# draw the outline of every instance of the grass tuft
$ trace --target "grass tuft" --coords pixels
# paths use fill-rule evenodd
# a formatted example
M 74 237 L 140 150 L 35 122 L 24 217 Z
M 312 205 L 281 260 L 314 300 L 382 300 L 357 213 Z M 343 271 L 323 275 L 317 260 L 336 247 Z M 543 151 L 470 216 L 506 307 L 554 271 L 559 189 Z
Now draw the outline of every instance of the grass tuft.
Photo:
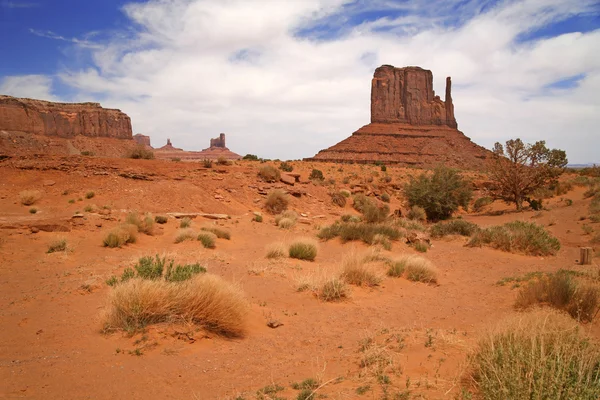
M 406 278 L 411 281 L 427 283 L 437 283 L 437 278 L 438 272 L 436 267 L 428 260 L 420 256 L 412 255 L 408 255 L 399 258 L 395 262 L 404 266 Z
M 103 242 L 103 246 L 111 248 L 121 247 L 126 244 L 133 243 L 137 242 L 137 235 L 138 231 L 136 225 L 123 224 L 113 229 L 104 237 Z
M 194 240 L 196 237 L 196 233 L 194 232 L 190 229 L 185 229 L 180 231 L 179 231 L 176 236 L 174 242 L 177 244 L 186 241 Z
M 288 253 L 290 258 L 312 261 L 315 259 L 318 251 L 317 247 L 317 243 L 313 239 L 307 238 L 300 238 L 293 242 L 289 247 Z
M 67 240 L 64 238 L 57 238 L 50 242 L 50 243 L 48 247 L 47 253 L 52 253 L 62 251 L 66 251 L 67 249 Z
M 168 218 L 167 216 L 157 215 L 154 219 L 156 223 L 161 224 L 166 224 L 168 222 Z
M 333 277 L 324 281 L 318 289 L 317 294 L 318 298 L 323 301 L 330 302 L 336 302 L 341 301 L 348 298 L 349 292 L 348 286 L 344 280 L 337 277 Z
M 521 221 L 513 221 L 500 226 L 495 226 L 477 231 L 466 246 L 479 247 L 485 245 L 508 252 L 517 252 L 535 256 L 555 255 L 560 248 L 560 242 L 540 225 L 534 223 Z
M 181 219 L 180 224 L 180 228 L 184 228 L 182 229 L 188 228 L 191 226 L 192 222 L 191 218 L 187 217 L 185 217 Z
M 220 228 L 214 227 L 202 227 L 201 230 L 203 231 L 210 232 L 216 235 L 217 238 L 221 238 L 223 239 L 230 240 L 231 239 L 231 235 L 229 231 Z
M 356 254 L 350 254 L 343 261 L 341 277 L 343 279 L 348 283 L 354 285 L 371 287 L 379 285 L 382 281 L 382 277 L 366 264 L 364 258 L 359 256 Z
M 217 235 L 211 232 L 200 232 L 197 237 L 197 240 L 199 240 L 205 248 L 211 248 L 211 249 L 216 247 L 215 242 L 216 244 Z
M 284 244 L 282 243 L 273 243 L 266 247 L 266 258 L 271 259 L 285 258 L 286 257 L 288 253 L 286 248 Z
M 268 212 L 272 214 L 277 214 L 281 213 L 287 209 L 289 201 L 285 192 L 279 189 L 275 189 L 268 194 L 265 204 L 265 207 Z
M 462 219 L 457 219 L 447 222 L 439 222 L 434 225 L 430 228 L 431 237 L 436 238 L 440 238 L 449 235 L 455 235 L 470 236 L 474 234 L 479 228 L 476 224 L 466 221 Z
M 280 171 L 276 168 L 270 165 L 264 165 L 259 169 L 258 176 L 263 180 L 266 182 L 277 182 L 281 179 L 281 175 Z

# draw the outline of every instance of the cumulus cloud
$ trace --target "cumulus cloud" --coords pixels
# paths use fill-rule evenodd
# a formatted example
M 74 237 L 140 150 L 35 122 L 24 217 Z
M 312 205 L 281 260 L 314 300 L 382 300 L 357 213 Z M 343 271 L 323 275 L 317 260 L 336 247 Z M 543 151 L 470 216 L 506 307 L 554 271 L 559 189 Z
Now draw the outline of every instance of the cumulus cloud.
M 523 39 L 537 30 L 570 17 L 598 13 L 597 2 L 590 0 L 533 0 L 511 1 L 440 0 L 392 1 L 305 0 L 301 1 L 239 0 L 152 0 L 127 4 L 122 10 L 132 23 L 132 31 L 116 33 L 110 41 L 102 43 L 74 43 L 90 53 L 93 65 L 86 69 L 67 69 L 60 72 L 61 81 L 77 90 L 77 99 L 102 101 L 103 105 L 122 109 L 132 117 L 135 132 L 150 134 L 154 145 L 162 145 L 168 137 L 178 146 L 196 150 L 208 146 L 208 139 L 224 131 L 228 136 L 228 145 L 233 151 L 283 159 L 309 157 L 321 149 L 333 145 L 369 121 L 370 81 L 374 68 L 384 63 L 399 66 L 418 65 L 433 71 L 435 89 L 443 95 L 445 76 L 452 76 L 456 115 L 461 129 L 477 143 L 490 148 L 494 142 L 519 137 L 529 141 L 546 139 L 549 146 L 566 149 L 571 162 L 598 161 L 600 110 L 596 97 L 600 87 L 600 30 Z M 580 79 L 570 86 L 562 87 L 553 84 L 577 75 Z
M 29 98 L 40 99 L 51 101 L 57 101 L 57 97 L 52 94 L 52 80 L 50 77 L 43 75 L 20 75 L 18 76 L 6 76 L 0 80 L 0 94 L 8 95 L 12 96 Z

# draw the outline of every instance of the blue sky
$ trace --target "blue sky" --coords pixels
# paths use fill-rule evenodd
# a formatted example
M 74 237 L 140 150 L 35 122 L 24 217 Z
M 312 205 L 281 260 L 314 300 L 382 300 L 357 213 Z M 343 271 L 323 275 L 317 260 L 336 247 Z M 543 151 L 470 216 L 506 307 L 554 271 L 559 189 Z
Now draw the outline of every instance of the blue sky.
M 417 65 L 433 70 L 435 90 L 442 94 L 445 76 L 453 76 L 456 113 L 461 131 L 485 147 L 517 136 L 529 141 L 545 139 L 550 146 L 566 149 L 571 162 L 599 162 L 600 158 L 591 148 L 599 148 L 600 106 L 596 95 L 600 90 L 600 2 L 589 0 L 534 0 L 504 1 L 450 0 L 431 1 L 349 0 L 311 0 L 280 2 L 269 0 L 156 0 L 142 1 L 110 0 L 0 0 L 0 93 L 65 101 L 100 101 L 103 105 L 122 109 L 132 117 L 135 132 L 149 134 L 157 147 L 169 138 L 181 148 L 202 149 L 219 131 L 228 133 L 229 148 L 240 153 L 255 153 L 269 158 L 304 158 L 347 137 L 369 120 L 369 89 L 373 69 L 382 64 Z

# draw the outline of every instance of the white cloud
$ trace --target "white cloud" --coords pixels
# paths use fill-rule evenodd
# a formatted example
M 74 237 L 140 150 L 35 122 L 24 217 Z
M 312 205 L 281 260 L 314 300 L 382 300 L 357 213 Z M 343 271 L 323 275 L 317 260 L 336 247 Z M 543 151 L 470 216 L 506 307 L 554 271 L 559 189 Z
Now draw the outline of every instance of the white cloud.
M 288 158 L 309 157 L 343 139 L 369 121 L 370 81 L 374 68 L 382 64 L 422 66 L 433 71 L 435 89 L 443 96 L 445 76 L 452 76 L 457 119 L 461 129 L 476 142 L 489 147 L 495 142 L 520 137 L 529 141 L 546 139 L 549 146 L 566 149 L 571 162 L 598 161 L 600 109 L 596 96 L 600 88 L 600 31 L 573 33 L 521 43 L 516 39 L 552 22 L 594 11 L 594 0 L 530 0 L 501 2 L 445 0 L 438 2 L 427 0 L 400 2 L 381 0 L 368 1 L 322 0 L 283 1 L 265 0 L 152 0 L 146 3 L 130 3 L 123 10 L 137 28 L 133 37 L 122 34 L 105 44 L 85 42 L 95 62 L 93 68 L 62 71 L 61 80 L 79 91 L 78 100 L 100 100 L 105 106 L 120 108 L 132 117 L 134 131 L 150 135 L 154 145 L 162 145 L 169 136 L 176 146 L 191 149 L 207 148 L 209 138 L 221 132 L 228 133 L 228 146 L 239 154 L 252 153 L 267 157 Z M 324 24 L 342 34 L 333 38 L 311 39 L 297 35 Z M 550 90 L 545 87 L 555 81 L 579 74 L 586 75 L 575 89 Z M 396 13 L 358 25 L 350 23 L 357 13 L 391 11 Z
M 12 96 L 39 99 L 53 101 L 58 101 L 57 97 L 51 94 L 52 88 L 52 80 L 50 77 L 43 75 L 22 75 L 18 76 L 7 76 L 0 80 L 0 94 Z

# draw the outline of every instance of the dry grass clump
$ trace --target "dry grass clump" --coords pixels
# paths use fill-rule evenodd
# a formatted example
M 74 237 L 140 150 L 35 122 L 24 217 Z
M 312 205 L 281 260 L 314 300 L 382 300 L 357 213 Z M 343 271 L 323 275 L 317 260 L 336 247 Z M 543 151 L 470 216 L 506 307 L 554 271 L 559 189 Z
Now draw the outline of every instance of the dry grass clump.
M 495 226 L 477 231 L 466 246 L 479 247 L 485 245 L 508 252 L 518 252 L 536 256 L 555 255 L 560 248 L 560 242 L 540 225 L 534 223 L 521 221 L 513 221 L 500 226 Z
M 154 220 L 155 220 L 156 223 L 161 224 L 166 224 L 168 222 L 168 218 L 167 216 L 157 215 Z
M 125 156 L 126 158 L 137 159 L 146 159 L 150 160 L 155 158 L 154 152 L 151 150 L 142 145 L 139 145 L 127 151 Z
M 600 399 L 600 350 L 598 345 L 583 334 L 578 324 L 566 315 L 550 309 L 541 309 L 506 319 L 480 339 L 476 351 L 470 358 L 472 370 L 470 374 L 481 398 L 492 400 L 519 399 Z
M 527 286 L 523 287 L 520 291 L 516 300 L 515 307 L 519 309 L 526 309 L 538 305 L 548 305 L 554 308 L 565 311 L 575 319 L 586 322 L 590 322 L 596 315 L 599 309 L 600 297 L 600 289 L 596 286 L 582 285 L 578 282 L 566 271 L 560 270 L 558 272 L 542 276 L 537 280 L 529 282 Z
M 287 209 L 289 201 L 287 195 L 284 191 L 279 189 L 275 189 L 268 194 L 265 204 L 265 207 L 268 212 L 272 214 L 277 214 L 281 213 Z
M 387 236 L 382 234 L 376 234 L 373 238 L 373 244 L 376 245 L 381 245 L 384 249 L 389 251 L 393 248 L 391 242 Z
M 355 254 L 350 254 L 344 259 L 342 269 L 341 278 L 348 283 L 357 286 L 366 286 L 370 287 L 379 285 L 383 279 L 381 275 L 377 273 L 374 269 L 370 267 L 365 263 L 365 259 Z
M 135 225 L 138 231 L 147 235 L 153 235 L 154 222 L 154 218 L 150 214 L 146 214 L 143 218 L 136 212 L 129 212 L 125 219 L 125 224 Z
M 411 208 L 407 213 L 407 218 L 410 220 L 422 221 L 426 221 L 427 218 L 425 209 L 419 206 L 414 205 Z
M 214 275 L 206 274 L 198 274 L 191 279 L 181 282 L 171 282 L 163 280 L 147 280 L 135 278 L 116 286 L 109 295 L 108 304 L 103 320 L 103 332 L 109 332 L 119 330 L 124 330 L 130 332 L 136 332 L 152 324 L 169 322 L 178 320 L 198 325 L 211 332 L 228 337 L 240 337 L 244 335 L 245 329 L 245 318 L 247 311 L 247 304 L 240 289 L 233 285 Z
M 331 278 L 327 279 L 319 286 L 316 294 L 319 299 L 323 301 L 330 302 L 336 302 L 341 301 L 349 297 L 349 289 L 346 283 L 343 279 L 336 277 Z
M 293 227 L 296 223 L 298 216 L 298 215 L 295 211 L 289 210 L 287 210 L 275 217 L 275 222 L 277 226 L 283 229 L 289 229 Z
M 27 190 L 25 191 L 21 191 L 19 194 L 20 201 L 22 205 L 28 206 L 32 205 L 41 199 L 42 196 L 40 192 L 35 190 Z
M 288 254 L 290 258 L 313 261 L 316 257 L 318 250 L 316 241 L 310 238 L 301 238 L 296 240 L 290 244 Z
M 493 203 L 493 199 L 491 197 L 487 196 L 476 199 L 473 205 L 473 209 L 476 213 L 480 211 L 485 207 Z
M 200 232 L 197 237 L 197 240 L 200 241 L 205 248 L 211 248 L 211 249 L 216 247 L 215 242 L 216 244 L 217 235 L 211 232 L 205 232 Z
M 66 251 L 67 249 L 67 242 L 66 238 L 57 238 L 53 240 L 49 244 L 48 248 L 47 253 L 52 253 L 62 251 Z
M 266 258 L 271 259 L 284 258 L 286 257 L 288 253 L 287 249 L 283 243 L 273 243 L 269 245 L 268 245 L 266 249 Z
M 447 222 L 439 222 L 434 225 L 430 228 L 431 237 L 435 238 L 439 238 L 443 237 L 447 235 L 455 235 L 470 236 L 474 234 L 479 228 L 476 224 L 466 221 L 462 219 L 458 219 Z
M 190 241 L 196 239 L 196 233 L 190 229 L 185 229 L 178 232 L 175 238 L 174 243 L 179 244 L 177 243 L 181 243 L 185 241 Z
M 344 242 L 359 240 L 371 245 L 375 243 L 375 237 L 380 234 L 390 240 L 397 240 L 403 236 L 403 234 L 400 230 L 393 226 L 386 224 L 351 223 L 341 223 L 337 222 L 332 225 L 322 228 L 317 235 L 318 238 L 325 240 L 329 240 L 339 236 L 343 243 Z
M 278 223 L 277 222 L 278 227 L 282 228 L 283 229 L 291 229 L 296 223 L 296 221 L 292 219 L 288 218 L 284 218 L 280 219 Z
M 204 231 L 210 232 L 216 235 L 217 238 L 221 238 L 223 239 L 230 240 L 231 239 L 231 235 L 229 231 L 220 228 L 214 227 L 202 227 L 201 230 Z
M 270 165 L 264 165 L 259 169 L 258 176 L 266 182 L 277 182 L 279 181 L 281 176 L 280 171 L 276 168 Z
M 437 278 L 438 272 L 436 267 L 428 260 L 420 256 L 412 255 L 406 255 L 399 258 L 394 261 L 396 271 L 397 271 L 404 267 L 404 273 L 407 279 L 413 281 L 427 283 L 437 283 Z M 388 269 L 388 275 L 391 273 Z
M 334 204 L 340 207 L 345 207 L 346 203 L 346 196 L 340 192 L 335 192 L 330 194 L 333 205 Z
M 192 219 L 188 217 L 185 217 L 181 219 L 180 224 L 180 228 L 184 229 L 190 227 L 192 223 Z
M 103 242 L 104 247 L 114 248 L 121 247 L 126 244 L 133 243 L 137 242 L 137 236 L 138 230 L 137 226 L 129 224 L 122 224 L 112 230 L 104 237 Z

